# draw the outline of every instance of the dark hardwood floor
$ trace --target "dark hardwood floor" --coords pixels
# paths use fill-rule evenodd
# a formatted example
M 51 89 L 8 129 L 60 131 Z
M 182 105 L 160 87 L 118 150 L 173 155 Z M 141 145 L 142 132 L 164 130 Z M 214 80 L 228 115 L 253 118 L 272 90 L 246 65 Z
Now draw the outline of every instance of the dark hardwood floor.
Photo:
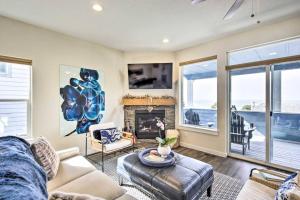
M 245 161 L 229 157 L 225 158 L 213 155 L 195 150 L 183 147 L 179 147 L 175 149 L 172 149 L 176 152 L 196 159 L 210 164 L 213 166 L 215 171 L 229 176 L 240 180 L 244 183 L 248 180 L 250 172 L 252 168 L 266 168 L 266 167 Z M 156 143 L 147 141 L 148 142 L 142 141 L 138 141 L 137 147 L 139 148 L 144 147 L 146 148 L 151 147 L 156 147 L 157 145 Z

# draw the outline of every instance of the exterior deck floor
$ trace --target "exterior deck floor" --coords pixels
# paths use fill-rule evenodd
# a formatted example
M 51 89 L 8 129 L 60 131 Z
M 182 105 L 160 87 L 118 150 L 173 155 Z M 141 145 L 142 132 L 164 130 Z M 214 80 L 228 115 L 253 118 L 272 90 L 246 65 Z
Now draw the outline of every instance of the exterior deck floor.
M 292 168 L 299 169 L 300 169 L 300 143 L 295 142 L 276 139 L 273 139 L 273 150 L 272 163 Z M 256 131 L 253 136 L 253 137 L 250 141 L 250 150 L 247 149 L 244 156 L 264 161 L 265 159 L 266 150 L 265 145 L 265 136 L 260 133 Z M 238 144 L 231 144 L 231 152 L 234 153 L 243 155 L 242 154 L 242 146 Z

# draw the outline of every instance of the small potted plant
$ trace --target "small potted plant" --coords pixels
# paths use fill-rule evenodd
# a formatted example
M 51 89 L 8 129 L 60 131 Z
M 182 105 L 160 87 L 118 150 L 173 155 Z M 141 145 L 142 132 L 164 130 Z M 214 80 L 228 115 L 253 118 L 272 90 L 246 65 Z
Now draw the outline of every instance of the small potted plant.
M 176 142 L 177 138 L 165 138 L 163 139 L 159 137 L 157 137 L 156 140 L 158 141 L 159 145 L 157 149 L 157 150 L 161 157 L 165 158 L 171 153 L 171 149 L 170 145 Z
M 165 158 L 171 153 L 171 149 L 170 145 L 171 145 L 176 142 L 177 138 L 162 138 L 161 131 L 162 130 L 164 130 L 164 125 L 162 121 L 158 119 L 156 124 L 159 129 L 159 137 L 156 137 L 157 142 L 158 140 L 159 145 L 157 149 L 157 150 L 161 157 Z

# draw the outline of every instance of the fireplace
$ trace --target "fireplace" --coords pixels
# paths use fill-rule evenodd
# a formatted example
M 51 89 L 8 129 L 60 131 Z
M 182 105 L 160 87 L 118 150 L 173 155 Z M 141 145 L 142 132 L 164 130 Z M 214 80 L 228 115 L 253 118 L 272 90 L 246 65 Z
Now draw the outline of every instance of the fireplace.
M 146 138 L 153 139 L 157 136 L 158 136 L 158 130 L 153 120 L 155 117 L 159 117 L 159 118 L 164 120 L 165 122 L 165 130 L 171 129 L 175 129 L 175 105 L 166 105 L 154 106 L 152 111 L 151 112 L 147 111 L 149 110 L 149 106 L 141 105 L 125 105 L 124 108 L 124 123 L 125 127 L 124 130 L 127 131 L 132 132 L 136 134 L 137 138 L 144 139 Z M 148 117 L 148 121 L 153 121 L 151 122 L 155 125 L 153 127 L 152 125 L 150 131 L 146 126 L 144 130 L 142 126 L 137 125 L 144 122 L 146 117 L 147 119 Z M 136 116 L 136 114 L 138 115 L 140 116 Z M 140 119 L 139 123 L 138 119 Z
M 157 120 L 165 121 L 165 110 L 153 110 L 150 112 L 147 110 L 135 110 L 135 133 L 137 138 L 140 139 L 154 139 L 154 138 L 159 136 L 159 129 L 156 124 L 157 122 Z M 164 131 L 161 131 L 162 136 L 164 136 Z

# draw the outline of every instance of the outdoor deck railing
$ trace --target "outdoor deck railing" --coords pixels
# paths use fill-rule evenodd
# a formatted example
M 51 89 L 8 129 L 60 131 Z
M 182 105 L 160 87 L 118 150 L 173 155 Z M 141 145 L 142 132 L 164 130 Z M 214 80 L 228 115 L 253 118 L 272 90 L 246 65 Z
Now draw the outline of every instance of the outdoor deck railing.
M 271 134 L 273 138 L 291 141 L 295 141 L 300 142 L 300 113 L 290 113 L 274 112 L 271 119 Z M 256 128 L 256 131 L 258 131 L 265 136 L 266 125 L 265 120 L 266 112 L 250 111 L 237 111 L 239 115 L 243 116 L 247 123 L 253 123 Z M 210 127 L 217 127 L 217 111 L 214 109 L 209 109 L 187 108 L 189 109 L 184 109 L 184 113 L 189 110 L 191 110 L 199 115 L 199 124 L 202 126 L 207 126 L 207 124 L 214 124 Z

